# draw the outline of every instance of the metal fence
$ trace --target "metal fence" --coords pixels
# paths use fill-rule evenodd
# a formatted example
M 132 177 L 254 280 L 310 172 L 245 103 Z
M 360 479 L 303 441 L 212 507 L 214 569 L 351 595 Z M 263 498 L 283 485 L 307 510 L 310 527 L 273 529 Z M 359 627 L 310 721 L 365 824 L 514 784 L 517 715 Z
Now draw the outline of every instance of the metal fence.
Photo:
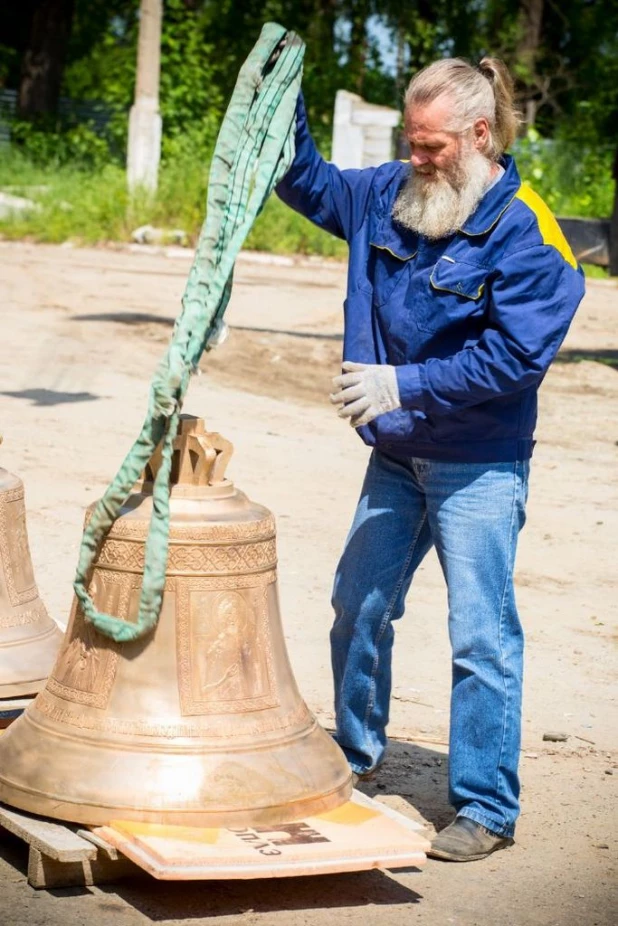
M 60 121 L 88 124 L 96 134 L 104 135 L 114 111 L 108 105 L 94 101 L 80 102 L 61 96 L 58 107 L 58 117 Z M 11 138 L 11 122 L 17 112 L 17 91 L 10 89 L 0 89 L 0 142 L 9 143 Z

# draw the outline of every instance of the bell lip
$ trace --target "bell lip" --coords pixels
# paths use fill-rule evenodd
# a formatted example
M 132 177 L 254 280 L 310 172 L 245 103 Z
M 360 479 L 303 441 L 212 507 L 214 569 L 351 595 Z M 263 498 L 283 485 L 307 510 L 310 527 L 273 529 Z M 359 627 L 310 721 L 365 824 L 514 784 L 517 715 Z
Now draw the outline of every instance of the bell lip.
M 13 647 L 24 646 L 32 647 L 46 641 L 51 637 L 59 636 L 58 646 L 64 635 L 58 624 L 45 612 L 39 621 L 41 628 L 40 632 L 35 634 L 18 638 L 12 641 L 4 641 L 0 642 L 0 653 Z M 50 671 L 53 664 L 54 654 L 50 663 Z M 0 631 L 5 628 L 0 624 Z M 3 684 L 0 683 L 0 690 Z
M 188 826 L 204 828 L 228 828 L 283 824 L 298 821 L 334 810 L 346 803 L 351 797 L 353 789 L 352 771 L 345 780 L 330 791 L 283 804 L 274 804 L 266 807 L 211 811 L 189 810 L 142 810 L 101 805 L 97 806 L 59 800 L 53 797 L 30 791 L 15 783 L 7 784 L 0 779 L 0 802 L 35 815 L 70 822 L 101 826 L 123 821 L 148 823 L 172 826 Z
M 38 694 L 45 686 L 54 665 L 64 634 L 61 629 L 52 618 L 48 616 L 50 626 L 46 626 L 35 636 L 25 637 L 0 645 L 0 665 L 4 654 L 9 650 L 15 651 L 20 647 L 27 651 L 30 661 L 36 665 L 37 671 L 42 673 L 42 677 L 34 678 L 20 678 L 5 682 L 0 682 L 0 706 L 3 699 L 7 699 Z

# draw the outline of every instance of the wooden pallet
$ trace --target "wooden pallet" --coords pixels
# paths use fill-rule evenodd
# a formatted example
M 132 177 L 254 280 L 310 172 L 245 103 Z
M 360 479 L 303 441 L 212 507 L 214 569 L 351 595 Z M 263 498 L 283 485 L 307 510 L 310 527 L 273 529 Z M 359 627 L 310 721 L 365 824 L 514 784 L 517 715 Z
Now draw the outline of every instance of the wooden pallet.
M 28 882 L 35 888 L 67 887 L 113 881 L 128 875 L 146 872 L 157 879 L 184 880 L 252 879 L 358 871 L 376 868 L 389 869 L 424 865 L 429 844 L 422 834 L 420 824 L 355 790 L 350 801 L 333 811 L 282 825 L 209 829 L 200 827 L 155 825 L 120 820 L 91 830 L 54 822 L 0 805 L 0 826 L 24 840 L 29 846 Z
M 34 888 L 48 888 L 82 886 L 112 881 L 141 872 L 137 867 L 114 848 L 86 829 L 75 828 L 9 808 L 0 803 L 0 841 L 3 829 L 19 837 L 29 846 L 27 882 Z

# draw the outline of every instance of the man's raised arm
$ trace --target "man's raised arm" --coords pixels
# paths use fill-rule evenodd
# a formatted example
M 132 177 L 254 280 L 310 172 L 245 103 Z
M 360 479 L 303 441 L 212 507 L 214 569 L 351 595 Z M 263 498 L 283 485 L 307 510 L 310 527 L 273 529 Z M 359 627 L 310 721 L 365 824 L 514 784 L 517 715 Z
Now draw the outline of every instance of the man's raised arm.
M 293 164 L 286 175 L 276 188 L 277 194 L 285 203 L 320 227 L 349 242 L 361 226 L 365 216 L 375 173 L 374 167 L 361 170 L 341 170 L 331 163 L 326 162 L 319 153 L 309 131 L 302 92 L 298 100 L 296 114 L 296 154 Z

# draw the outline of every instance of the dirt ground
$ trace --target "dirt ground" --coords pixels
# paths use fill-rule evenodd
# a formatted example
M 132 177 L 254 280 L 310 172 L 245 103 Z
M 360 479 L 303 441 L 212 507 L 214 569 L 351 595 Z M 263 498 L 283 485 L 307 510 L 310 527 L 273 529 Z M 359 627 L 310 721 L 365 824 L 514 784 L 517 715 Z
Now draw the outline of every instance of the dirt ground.
M 35 892 L 26 883 L 23 845 L 4 834 L 0 841 L 0 922 L 5 926 L 51 926 L 216 923 L 237 926 L 326 926 L 332 922 L 386 926 L 607 926 L 616 922 L 616 762 L 615 659 L 618 415 L 618 286 L 593 280 L 570 334 L 543 386 L 527 524 L 521 540 L 517 574 L 518 599 L 527 637 L 523 744 L 521 764 L 523 811 L 514 847 L 483 862 L 459 866 L 429 861 L 424 869 L 271 881 L 167 884 L 146 878 L 95 888 Z M 145 412 L 150 378 L 169 336 L 190 264 L 188 254 L 177 249 L 83 250 L 0 242 L 0 432 L 4 434 L 0 464 L 25 480 L 31 548 L 39 587 L 50 611 L 63 627 L 68 616 L 84 508 L 104 490 L 139 430 Z M 232 328 L 228 342 L 205 360 L 185 406 L 235 443 L 231 477 L 254 499 L 270 507 L 277 517 L 282 611 L 291 661 L 304 698 L 327 727 L 332 724 L 328 637 L 332 575 L 356 502 L 368 453 L 351 429 L 337 418 L 326 397 L 340 358 L 345 266 L 246 256 L 240 258 L 228 318 Z M 364 790 L 426 825 L 428 836 L 452 817 L 445 798 L 450 674 L 445 592 L 436 559 L 431 553 L 417 575 L 396 639 L 390 753 L 384 768 Z M 543 742 L 547 730 L 568 733 L 566 743 Z

